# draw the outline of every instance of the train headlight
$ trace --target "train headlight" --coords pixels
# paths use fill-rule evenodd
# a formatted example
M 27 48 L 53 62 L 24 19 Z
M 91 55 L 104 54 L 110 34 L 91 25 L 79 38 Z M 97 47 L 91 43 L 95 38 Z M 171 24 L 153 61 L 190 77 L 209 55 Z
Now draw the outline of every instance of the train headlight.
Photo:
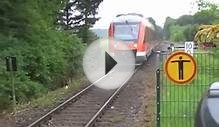
M 134 46 L 134 48 L 137 48 L 137 43 L 135 43 Z

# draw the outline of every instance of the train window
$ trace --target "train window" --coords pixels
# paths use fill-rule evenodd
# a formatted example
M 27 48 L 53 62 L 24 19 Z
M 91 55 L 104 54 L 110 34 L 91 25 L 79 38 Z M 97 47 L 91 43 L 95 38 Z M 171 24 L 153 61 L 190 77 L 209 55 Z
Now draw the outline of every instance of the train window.
M 138 38 L 139 28 L 139 24 L 129 24 L 125 23 L 127 24 L 115 24 L 114 34 L 114 38 L 117 40 L 128 41 L 136 41 Z

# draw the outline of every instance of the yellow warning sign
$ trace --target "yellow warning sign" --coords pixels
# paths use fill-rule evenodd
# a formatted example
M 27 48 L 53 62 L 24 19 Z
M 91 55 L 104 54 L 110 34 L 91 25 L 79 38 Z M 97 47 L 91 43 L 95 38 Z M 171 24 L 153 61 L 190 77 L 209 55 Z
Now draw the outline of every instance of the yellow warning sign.
M 197 68 L 196 62 L 193 57 L 189 54 L 182 51 L 179 51 L 172 53 L 167 59 L 164 66 L 164 69 L 166 73 L 168 78 L 172 81 L 179 84 L 184 84 L 189 82 L 193 80 L 196 74 Z

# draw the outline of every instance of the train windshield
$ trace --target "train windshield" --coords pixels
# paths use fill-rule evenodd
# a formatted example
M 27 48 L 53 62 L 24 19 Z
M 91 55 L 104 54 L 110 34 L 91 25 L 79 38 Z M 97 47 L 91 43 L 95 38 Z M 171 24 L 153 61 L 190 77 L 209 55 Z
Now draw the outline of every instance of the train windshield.
M 132 23 L 128 24 L 130 23 L 126 23 L 122 24 L 115 24 L 114 31 L 114 38 L 115 40 L 124 41 L 137 41 L 138 37 L 139 29 L 139 23 L 137 24 L 138 23 L 132 24 L 134 23 L 130 24 Z

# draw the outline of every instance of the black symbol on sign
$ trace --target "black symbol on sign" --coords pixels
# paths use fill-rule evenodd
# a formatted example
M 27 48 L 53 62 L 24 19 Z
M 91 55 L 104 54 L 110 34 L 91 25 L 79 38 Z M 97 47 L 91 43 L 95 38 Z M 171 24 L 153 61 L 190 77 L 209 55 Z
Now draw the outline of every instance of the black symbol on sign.
M 175 60 L 170 62 L 175 63 L 177 62 L 178 64 L 178 68 L 179 80 L 183 80 L 184 78 L 184 63 L 187 62 L 192 62 L 189 60 L 183 60 L 181 55 L 179 58 L 179 60 Z

